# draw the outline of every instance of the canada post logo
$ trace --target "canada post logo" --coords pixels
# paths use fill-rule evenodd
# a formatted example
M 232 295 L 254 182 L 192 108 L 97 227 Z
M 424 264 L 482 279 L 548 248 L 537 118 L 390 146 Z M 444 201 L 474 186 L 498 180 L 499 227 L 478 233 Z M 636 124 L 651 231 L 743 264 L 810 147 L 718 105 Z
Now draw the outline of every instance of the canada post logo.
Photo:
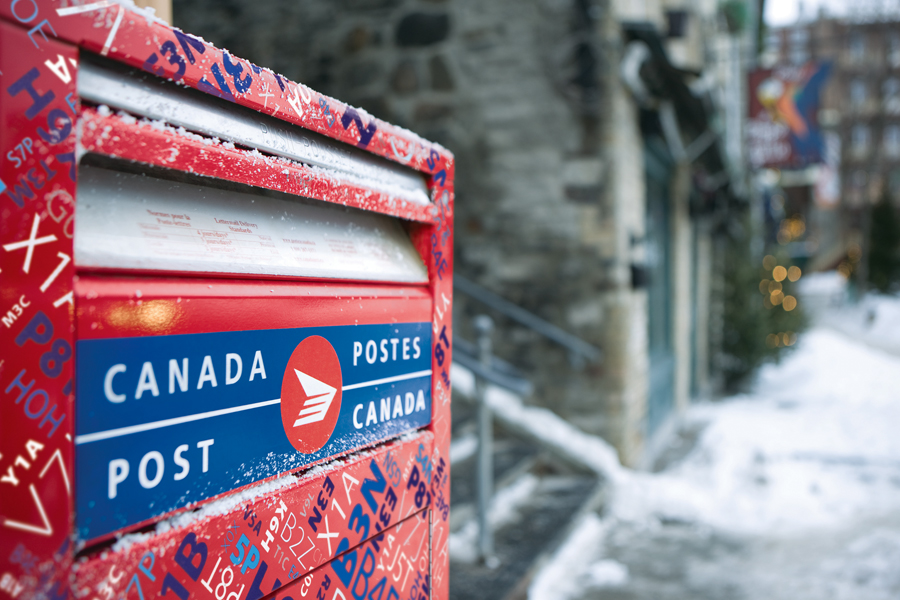
M 293 447 L 305 454 L 316 452 L 328 442 L 336 426 L 340 412 L 342 395 L 342 378 L 340 362 L 333 346 L 323 337 L 315 335 L 306 338 L 297 345 L 289 359 L 283 377 L 281 391 L 281 413 L 284 430 Z

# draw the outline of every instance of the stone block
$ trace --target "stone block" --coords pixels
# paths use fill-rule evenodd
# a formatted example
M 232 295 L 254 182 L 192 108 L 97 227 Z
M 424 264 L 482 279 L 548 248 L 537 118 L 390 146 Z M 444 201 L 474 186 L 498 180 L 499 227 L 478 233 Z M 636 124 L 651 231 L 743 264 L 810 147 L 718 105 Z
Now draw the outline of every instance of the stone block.
M 352 63 L 345 69 L 342 79 L 342 83 L 349 92 L 356 90 L 370 85 L 380 80 L 382 76 L 382 68 L 379 62 L 372 60 L 367 60 Z
M 356 26 L 346 36 L 344 45 L 346 50 L 350 55 L 360 51 L 371 43 L 373 38 L 371 30 L 369 28 L 362 26 Z
M 436 13 L 414 12 L 405 16 L 400 20 L 396 32 L 396 44 L 401 47 L 417 47 L 433 45 L 446 39 L 450 29 L 450 19 L 446 13 Z
M 431 58 L 429 62 L 429 69 L 432 89 L 439 91 L 452 91 L 454 88 L 454 81 L 446 62 L 443 57 L 436 55 Z
M 391 86 L 394 92 L 403 95 L 411 94 L 419 89 L 419 78 L 414 60 L 404 59 L 397 64 L 391 78 Z
M 443 103 L 423 102 L 416 107 L 414 114 L 414 120 L 418 123 L 427 123 L 450 117 L 453 113 L 453 107 Z

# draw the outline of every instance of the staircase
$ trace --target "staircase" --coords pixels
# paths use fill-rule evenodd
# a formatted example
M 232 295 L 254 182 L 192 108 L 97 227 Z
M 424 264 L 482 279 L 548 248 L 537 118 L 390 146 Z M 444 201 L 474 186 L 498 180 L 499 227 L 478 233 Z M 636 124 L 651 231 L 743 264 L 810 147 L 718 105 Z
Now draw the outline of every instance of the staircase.
M 536 572 L 570 533 L 580 514 L 600 507 L 609 482 L 606 472 L 617 468 L 617 460 L 605 443 L 583 433 L 545 409 L 525 407 L 520 400 L 533 392 L 530 382 L 511 365 L 484 352 L 484 338 L 477 345 L 455 337 L 454 352 L 452 411 L 450 546 L 450 598 L 461 600 L 527 598 L 528 587 Z M 573 364 L 599 360 L 599 350 L 467 280 L 458 278 L 454 289 L 486 304 L 490 308 L 565 346 L 573 356 Z M 486 556 L 480 551 L 479 536 L 479 403 L 486 402 L 493 416 L 488 443 L 494 485 L 486 518 L 493 535 L 493 552 Z M 479 377 L 491 387 L 483 394 L 474 383 Z
M 526 598 L 528 585 L 536 569 L 567 536 L 574 516 L 596 504 L 604 486 L 597 475 L 586 470 L 576 470 L 530 440 L 524 439 L 496 423 L 494 427 L 493 461 L 495 477 L 495 488 L 490 518 L 494 531 L 494 563 L 486 564 L 478 558 L 476 511 L 475 507 L 476 453 L 458 453 L 451 466 L 450 598 L 459 600 Z M 474 439 L 474 404 L 458 395 L 453 398 L 454 432 L 453 449 Z

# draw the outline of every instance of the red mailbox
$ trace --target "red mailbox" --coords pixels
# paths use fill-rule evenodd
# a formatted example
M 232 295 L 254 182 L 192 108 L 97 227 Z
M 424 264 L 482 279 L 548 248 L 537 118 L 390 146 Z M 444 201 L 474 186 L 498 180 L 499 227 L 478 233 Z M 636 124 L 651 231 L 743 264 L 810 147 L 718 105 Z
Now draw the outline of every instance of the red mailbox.
M 157 596 L 250 600 L 265 597 L 391 600 L 447 597 L 452 273 L 453 156 L 441 147 L 212 46 L 114 1 L 6 0 L 0 7 L 0 146 L 0 247 L 3 352 L 0 364 L 0 591 L 14 598 L 141 598 Z

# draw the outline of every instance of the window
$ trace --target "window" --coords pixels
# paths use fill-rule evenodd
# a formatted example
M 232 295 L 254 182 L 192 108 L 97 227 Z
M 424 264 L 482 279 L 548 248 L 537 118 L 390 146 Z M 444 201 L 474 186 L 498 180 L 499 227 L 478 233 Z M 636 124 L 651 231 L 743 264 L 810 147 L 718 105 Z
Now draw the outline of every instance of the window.
M 900 169 L 893 169 L 890 174 L 888 181 L 889 191 L 891 195 L 894 199 L 895 203 L 900 199 Z
M 854 125 L 851 131 L 851 152 L 856 156 L 861 156 L 867 154 L 870 145 L 871 135 L 869 127 L 865 125 L 857 124 L 859 125 Z
M 805 29 L 800 28 L 791 30 L 789 34 L 789 57 L 791 64 L 800 65 L 808 61 L 810 57 L 808 47 L 809 35 L 809 31 Z
M 792 65 L 802 65 L 810 60 L 810 55 L 808 49 L 804 46 L 791 46 L 789 59 Z
M 666 13 L 668 24 L 667 38 L 683 38 L 687 35 L 688 23 L 688 12 L 684 10 L 668 10 Z
M 885 155 L 890 158 L 900 158 L 900 125 L 894 124 L 890 124 L 884 128 L 884 137 L 883 142 Z
M 859 79 L 853 79 L 850 84 L 850 99 L 851 107 L 855 109 L 862 108 L 866 102 L 867 92 L 865 82 Z
M 807 44 L 809 37 L 809 30 L 802 28 L 794 28 L 789 31 L 789 37 L 792 44 L 803 45 Z
M 887 57 L 887 61 L 890 66 L 894 68 L 900 68 L 900 34 L 891 31 L 888 38 L 887 50 L 888 52 Z
M 765 47 L 765 51 L 771 53 L 778 55 L 781 53 L 782 42 L 781 31 L 771 31 L 766 35 Z
M 854 32 L 850 34 L 849 43 L 849 53 L 851 62 L 858 63 L 862 62 L 865 57 L 865 40 L 862 34 L 858 32 Z
M 900 114 L 900 80 L 892 77 L 884 81 L 882 86 L 883 106 L 886 113 L 891 114 Z

